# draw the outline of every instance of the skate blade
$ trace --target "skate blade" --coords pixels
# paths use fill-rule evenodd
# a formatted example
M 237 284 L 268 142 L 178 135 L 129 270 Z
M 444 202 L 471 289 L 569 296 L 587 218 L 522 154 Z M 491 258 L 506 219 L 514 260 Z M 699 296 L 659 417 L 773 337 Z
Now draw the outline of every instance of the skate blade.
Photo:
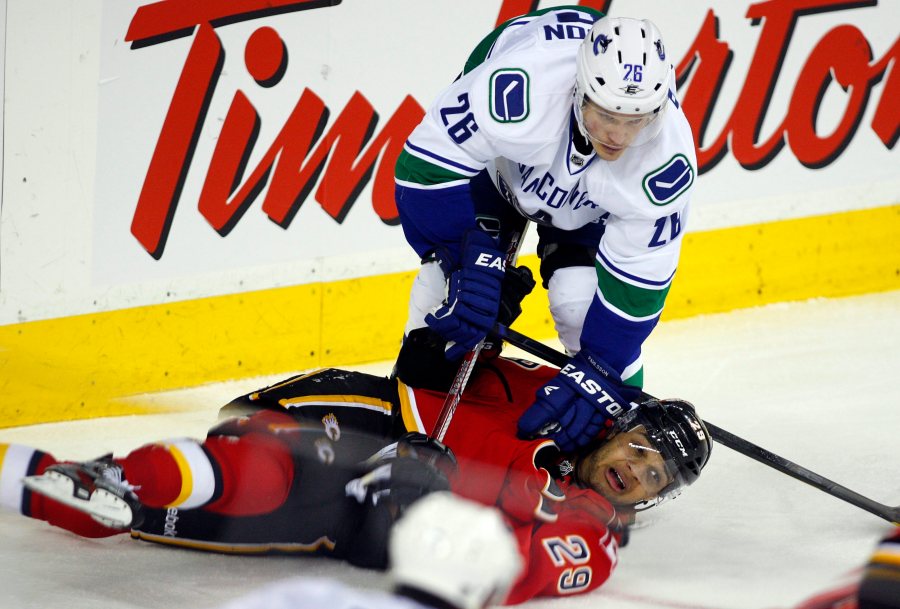
M 131 508 L 126 501 L 104 489 L 97 488 L 91 496 L 89 513 L 93 519 L 108 527 L 113 528 L 122 529 L 129 528 L 135 518 Z
M 27 489 L 89 515 L 95 520 L 110 528 L 123 529 L 129 528 L 133 520 L 132 510 L 124 500 L 102 489 L 95 489 L 94 493 L 90 494 L 82 487 L 76 488 L 72 479 L 60 473 L 51 471 L 37 476 L 28 476 L 23 479 L 23 484 Z

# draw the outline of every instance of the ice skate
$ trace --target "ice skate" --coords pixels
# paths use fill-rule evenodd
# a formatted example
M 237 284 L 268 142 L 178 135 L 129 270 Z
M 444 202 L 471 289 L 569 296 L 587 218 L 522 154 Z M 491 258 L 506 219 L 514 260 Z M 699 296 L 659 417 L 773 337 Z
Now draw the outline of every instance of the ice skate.
M 143 519 L 142 506 L 132 486 L 124 479 L 122 468 L 108 455 L 95 460 L 77 463 L 58 463 L 47 468 L 42 475 L 24 477 L 23 484 L 30 490 L 88 514 L 95 520 L 108 527 L 120 529 L 126 529 L 139 525 Z

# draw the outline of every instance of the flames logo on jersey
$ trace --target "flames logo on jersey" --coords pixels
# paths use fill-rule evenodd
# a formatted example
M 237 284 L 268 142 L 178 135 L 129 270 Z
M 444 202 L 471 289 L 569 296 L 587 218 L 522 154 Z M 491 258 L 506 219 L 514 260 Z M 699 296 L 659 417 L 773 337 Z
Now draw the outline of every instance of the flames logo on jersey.
M 329 465 L 335 460 L 335 452 L 333 447 L 327 439 L 323 438 L 320 438 L 315 441 L 315 445 L 319 461 L 324 464 Z
M 337 418 L 333 413 L 329 413 L 322 418 L 321 420 L 324 426 L 327 437 L 333 441 L 339 441 L 341 434 L 340 427 Z

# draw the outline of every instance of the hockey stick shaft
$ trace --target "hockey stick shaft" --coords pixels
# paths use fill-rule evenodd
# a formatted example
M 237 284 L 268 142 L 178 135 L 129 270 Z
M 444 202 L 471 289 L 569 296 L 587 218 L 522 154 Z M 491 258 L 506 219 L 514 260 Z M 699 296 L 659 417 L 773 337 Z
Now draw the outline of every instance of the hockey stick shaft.
M 431 435 L 438 441 L 443 441 L 450 423 L 461 399 L 462 394 L 466 387 L 479 355 L 484 347 L 485 339 L 483 339 L 464 356 L 443 404 Z M 515 264 L 528 226 L 528 220 L 523 217 L 521 225 L 511 234 L 505 261 L 507 268 Z
M 900 506 L 890 506 L 875 501 L 847 488 L 812 471 L 733 434 L 705 420 L 704 423 L 715 441 L 733 450 L 835 497 L 873 514 L 894 524 L 900 524 Z M 515 346 L 558 367 L 564 366 L 570 360 L 566 355 L 548 346 L 507 327 L 497 324 L 493 333 Z
M 900 506 L 888 506 L 875 501 L 847 488 L 812 471 L 733 434 L 711 423 L 704 421 L 714 440 L 740 453 L 837 498 L 849 503 L 895 524 L 900 524 Z

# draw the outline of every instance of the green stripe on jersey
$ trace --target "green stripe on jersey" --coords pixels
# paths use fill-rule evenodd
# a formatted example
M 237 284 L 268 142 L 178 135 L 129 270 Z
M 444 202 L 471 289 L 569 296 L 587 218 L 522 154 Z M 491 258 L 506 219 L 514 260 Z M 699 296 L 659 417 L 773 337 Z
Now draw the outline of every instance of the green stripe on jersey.
M 404 149 L 399 156 L 395 168 L 395 177 L 400 180 L 423 185 L 432 185 L 461 180 L 469 180 L 470 176 L 459 174 L 428 162 L 411 154 Z
M 543 15 L 551 11 L 568 10 L 572 10 L 586 13 L 596 20 L 603 17 L 603 13 L 594 9 L 580 6 L 570 5 L 565 5 L 535 11 L 510 19 L 499 26 L 479 42 L 467 60 L 463 70 L 464 74 L 469 72 L 485 61 L 495 41 L 510 24 L 524 17 L 534 17 Z
M 613 275 L 599 263 L 595 263 L 599 288 L 605 300 L 613 306 L 626 314 L 634 317 L 643 318 L 651 317 L 659 314 L 662 309 L 671 284 L 660 290 L 642 288 L 624 282 Z
M 644 369 L 642 365 L 641 368 L 634 374 L 629 377 L 622 379 L 624 384 L 635 387 L 641 388 L 643 387 L 644 373 Z

